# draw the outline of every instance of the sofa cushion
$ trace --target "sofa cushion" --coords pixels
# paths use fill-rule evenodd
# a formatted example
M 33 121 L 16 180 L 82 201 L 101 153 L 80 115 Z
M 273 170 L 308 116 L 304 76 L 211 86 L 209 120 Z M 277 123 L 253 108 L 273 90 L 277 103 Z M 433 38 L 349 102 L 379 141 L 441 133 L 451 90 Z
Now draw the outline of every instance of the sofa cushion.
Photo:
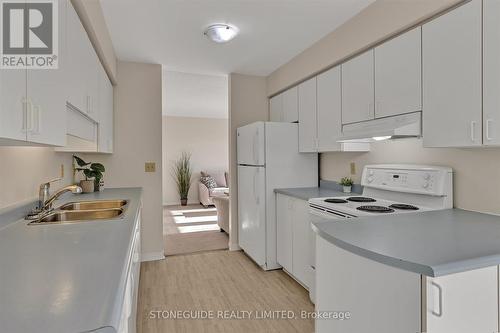
M 203 176 L 201 177 L 200 178 L 200 182 L 204 184 L 209 190 L 217 187 L 217 184 L 215 180 L 212 176 Z
M 226 174 L 224 171 L 213 171 L 209 172 L 205 171 L 201 171 L 200 173 L 201 177 L 205 177 L 212 176 L 215 181 L 217 185 L 217 187 L 227 187 L 228 183 L 227 181 Z

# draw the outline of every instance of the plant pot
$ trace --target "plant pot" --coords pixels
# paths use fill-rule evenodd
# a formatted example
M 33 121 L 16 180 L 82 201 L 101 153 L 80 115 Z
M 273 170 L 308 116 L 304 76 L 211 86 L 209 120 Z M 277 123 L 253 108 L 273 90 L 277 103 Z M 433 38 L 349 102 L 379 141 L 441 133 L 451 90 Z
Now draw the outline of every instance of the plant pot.
M 181 205 L 183 206 L 187 206 L 187 203 L 188 199 L 181 199 Z
M 351 190 L 352 186 L 343 186 L 343 192 L 346 193 L 351 193 Z
M 82 192 L 85 193 L 90 193 L 94 192 L 94 180 L 81 180 L 80 183 L 80 187 L 82 188 Z
M 96 192 L 105 190 L 104 189 L 104 183 L 103 179 L 98 179 L 100 180 L 95 179 L 94 182 L 94 191 Z

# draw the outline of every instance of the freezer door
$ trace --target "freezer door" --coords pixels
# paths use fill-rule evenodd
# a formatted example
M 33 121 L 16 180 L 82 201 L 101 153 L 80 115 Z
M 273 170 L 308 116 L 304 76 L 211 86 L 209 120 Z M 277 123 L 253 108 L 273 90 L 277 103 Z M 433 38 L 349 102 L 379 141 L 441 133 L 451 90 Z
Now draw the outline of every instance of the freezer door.
M 239 166 L 238 169 L 238 233 L 239 245 L 255 262 L 261 266 L 266 265 L 266 238 L 265 189 L 265 168 L 259 167 Z
M 241 127 L 237 129 L 237 163 L 240 165 L 258 165 L 263 166 L 265 163 L 265 122 L 257 122 L 255 123 Z

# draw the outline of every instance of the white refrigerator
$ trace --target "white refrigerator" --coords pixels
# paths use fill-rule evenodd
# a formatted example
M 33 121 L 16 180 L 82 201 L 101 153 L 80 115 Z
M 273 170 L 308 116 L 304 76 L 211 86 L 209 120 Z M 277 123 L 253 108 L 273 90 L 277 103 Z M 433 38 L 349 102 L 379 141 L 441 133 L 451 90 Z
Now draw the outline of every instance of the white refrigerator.
M 298 153 L 298 124 L 294 123 L 268 122 L 257 122 L 237 129 L 238 197 L 238 242 L 240 247 L 260 266 L 265 270 L 277 269 L 281 267 L 277 262 L 276 255 L 276 197 L 274 192 L 275 188 L 313 187 L 318 186 L 318 153 Z

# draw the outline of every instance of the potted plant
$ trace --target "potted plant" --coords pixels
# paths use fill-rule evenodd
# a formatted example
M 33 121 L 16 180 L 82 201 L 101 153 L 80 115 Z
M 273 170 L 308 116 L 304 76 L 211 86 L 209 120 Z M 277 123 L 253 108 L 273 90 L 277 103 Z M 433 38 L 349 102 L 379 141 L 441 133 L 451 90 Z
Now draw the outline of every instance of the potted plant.
M 78 156 L 73 155 L 73 159 L 77 166 L 74 167 L 75 171 L 80 171 L 84 173 L 85 179 L 80 181 L 80 187 L 82 187 L 83 192 L 87 193 L 102 190 L 103 187 L 101 181 L 103 177 L 103 173 L 105 172 L 105 167 L 100 163 L 96 163 L 86 162 Z
M 192 172 L 190 160 L 191 156 L 188 152 L 183 152 L 176 162 L 175 162 L 173 168 L 173 177 L 175 181 L 177 186 L 177 190 L 180 197 L 182 207 L 187 205 L 188 194 L 191 185 L 192 177 Z
M 343 187 L 343 192 L 346 193 L 351 193 L 352 186 L 353 184 L 353 180 L 349 177 L 342 177 L 340 181 L 340 185 L 344 186 Z

